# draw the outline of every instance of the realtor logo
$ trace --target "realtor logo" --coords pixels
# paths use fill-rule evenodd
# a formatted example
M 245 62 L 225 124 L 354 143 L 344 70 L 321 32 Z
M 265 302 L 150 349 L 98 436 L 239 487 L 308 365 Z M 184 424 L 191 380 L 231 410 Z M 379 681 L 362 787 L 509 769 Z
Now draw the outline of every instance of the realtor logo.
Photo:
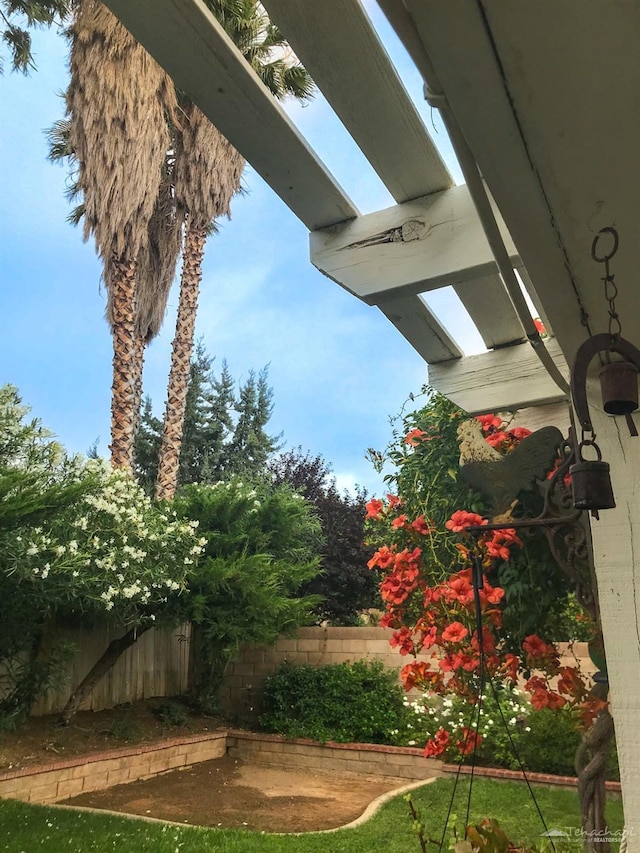
M 628 829 L 611 832 L 610 830 L 598 830 L 588 831 L 573 828 L 568 832 L 557 829 L 551 829 L 541 833 L 540 837 L 549 838 L 553 844 L 553 840 L 562 840 L 566 842 L 582 843 L 587 836 L 592 843 L 610 843 L 621 844 L 623 840 L 627 838 L 633 834 L 633 830 Z

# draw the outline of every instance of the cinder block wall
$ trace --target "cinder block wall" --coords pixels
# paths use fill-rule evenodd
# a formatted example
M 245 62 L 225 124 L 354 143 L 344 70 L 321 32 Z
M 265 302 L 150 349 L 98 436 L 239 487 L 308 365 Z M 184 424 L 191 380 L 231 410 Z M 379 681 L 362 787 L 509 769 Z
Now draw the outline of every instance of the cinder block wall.
M 229 667 L 221 693 L 221 701 L 224 712 L 237 717 L 242 721 L 254 722 L 260 712 L 262 688 L 265 677 L 274 671 L 285 661 L 316 666 L 366 659 L 380 661 L 388 668 L 398 670 L 413 659 L 401 655 L 388 644 L 393 630 L 376 627 L 350 628 L 326 627 L 301 628 L 293 638 L 280 638 L 273 647 L 247 645 L 242 648 L 238 660 Z M 557 645 L 563 664 L 570 665 L 575 662 L 574 653 L 578 658 L 584 673 L 591 674 L 596 670 L 589 657 L 586 643 L 575 643 L 571 652 L 566 643 Z

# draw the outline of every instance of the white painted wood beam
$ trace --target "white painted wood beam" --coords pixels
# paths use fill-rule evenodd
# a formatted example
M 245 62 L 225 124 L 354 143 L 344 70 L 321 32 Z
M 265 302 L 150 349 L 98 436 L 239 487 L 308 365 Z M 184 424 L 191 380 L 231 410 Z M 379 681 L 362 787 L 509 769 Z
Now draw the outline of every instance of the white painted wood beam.
M 530 344 L 526 343 L 429 366 L 428 372 L 430 384 L 460 407 L 473 414 L 495 411 L 515 410 L 563 401 L 566 397 L 547 374 Z M 554 360 L 564 375 L 568 377 L 568 370 L 556 339 L 550 339 L 545 342 Z
M 453 180 L 433 143 L 419 114 L 412 102 L 359 0 L 323 0 L 319 2 L 304 0 L 264 0 L 264 5 L 272 19 L 278 25 L 319 88 L 390 192 L 398 203 L 443 190 L 453 185 Z
M 388 299 L 424 292 L 444 286 L 473 280 L 494 274 L 496 269 L 494 260 L 467 188 L 463 185 L 380 211 L 310 234 L 311 261 L 318 269 L 352 293 L 370 304 L 379 304 Z M 503 227 L 503 235 L 514 266 L 520 265 L 520 259 L 508 234 Z
M 245 158 L 307 227 L 311 230 L 347 220 L 358 215 L 355 207 L 299 133 L 270 92 L 260 81 L 204 3 L 198 0 L 104 0 L 110 9 Z
M 443 91 L 505 220 L 546 312 L 551 319 L 563 351 L 571 358 L 577 346 L 585 339 L 580 288 L 571 270 L 547 195 L 529 155 L 510 97 L 478 4 L 460 0 L 404 0 L 415 28 L 412 36 L 403 17 L 399 18 L 408 38 L 417 50 L 414 38 L 416 31 L 437 74 L 437 82 Z M 554 13 L 546 21 L 553 27 Z M 519 32 L 529 32 L 523 23 Z M 393 5 L 393 0 L 385 0 L 385 5 Z M 544 55 L 537 51 L 544 64 Z
M 410 295 L 388 300 L 379 305 L 380 309 L 428 364 L 446 361 L 459 358 L 464 354 L 457 344 L 420 297 Z
M 513 344 L 525 340 L 523 328 L 499 274 L 494 273 L 480 278 L 455 284 L 454 289 L 479 332 L 487 349 Z

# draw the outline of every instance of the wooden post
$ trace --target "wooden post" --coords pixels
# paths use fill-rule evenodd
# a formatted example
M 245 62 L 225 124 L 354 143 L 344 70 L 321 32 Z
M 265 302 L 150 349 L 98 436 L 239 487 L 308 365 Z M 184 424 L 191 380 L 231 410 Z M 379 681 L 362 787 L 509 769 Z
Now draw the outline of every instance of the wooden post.
M 624 418 L 612 418 L 603 413 L 600 403 L 590 407 L 591 417 L 604 460 L 610 464 L 616 509 L 600 511 L 600 519 L 592 522 L 592 538 L 610 686 L 610 695 L 620 767 L 623 803 L 627 829 L 629 833 L 627 853 L 640 852 L 640 437 L 631 437 Z

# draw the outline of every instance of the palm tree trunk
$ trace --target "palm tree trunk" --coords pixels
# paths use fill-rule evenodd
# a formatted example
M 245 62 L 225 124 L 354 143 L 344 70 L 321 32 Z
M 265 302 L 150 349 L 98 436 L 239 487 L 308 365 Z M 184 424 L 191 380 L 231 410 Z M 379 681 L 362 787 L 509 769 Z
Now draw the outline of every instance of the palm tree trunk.
M 135 322 L 135 262 L 122 259 L 113 259 L 110 283 L 113 319 L 112 328 L 113 350 L 113 370 L 111 416 L 111 461 L 114 468 L 131 468 L 133 460 L 133 453 L 135 397 L 135 355 L 136 345 Z
M 171 499 L 176 491 L 186 402 L 200 283 L 202 275 L 202 262 L 207 234 L 205 228 L 190 224 L 187 228 L 183 253 L 183 266 L 175 337 L 173 343 L 162 439 L 156 487 L 156 498 L 160 500 Z
M 133 398 L 133 440 L 135 449 L 135 441 L 140 425 L 140 416 L 142 399 L 143 381 L 143 373 L 146 344 L 145 340 L 136 332 L 134 343 L 134 348 L 132 368 Z

